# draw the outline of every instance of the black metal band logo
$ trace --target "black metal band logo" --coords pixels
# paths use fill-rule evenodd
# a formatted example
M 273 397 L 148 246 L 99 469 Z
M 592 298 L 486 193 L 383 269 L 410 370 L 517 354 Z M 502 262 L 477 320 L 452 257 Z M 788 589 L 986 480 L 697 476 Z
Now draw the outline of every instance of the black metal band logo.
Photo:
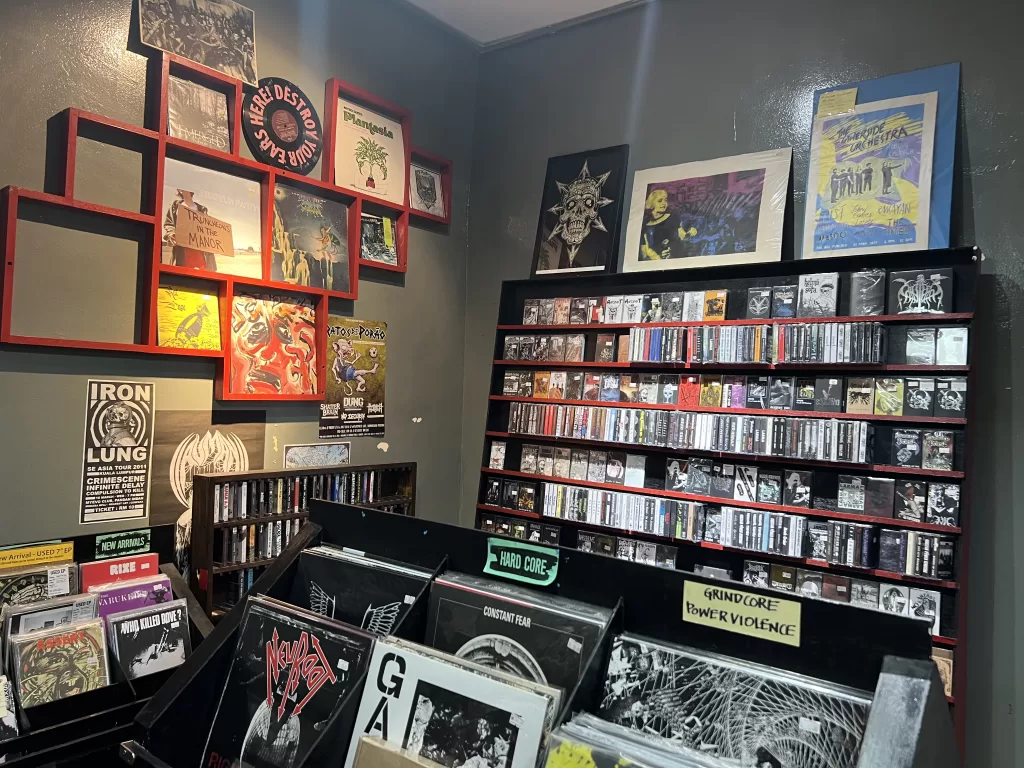
M 247 144 L 255 157 L 262 162 L 304 175 L 312 171 L 321 156 L 323 145 L 323 132 L 319 117 L 312 103 L 300 89 L 288 81 L 277 78 L 260 79 L 258 89 L 247 92 L 243 102 L 242 125 Z

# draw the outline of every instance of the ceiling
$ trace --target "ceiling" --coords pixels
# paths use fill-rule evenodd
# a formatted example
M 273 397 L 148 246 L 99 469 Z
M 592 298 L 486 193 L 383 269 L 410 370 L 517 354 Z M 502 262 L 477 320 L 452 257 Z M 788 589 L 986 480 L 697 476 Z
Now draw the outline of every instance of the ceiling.
M 635 4 L 637 0 L 406 0 L 410 3 L 470 38 L 479 45 L 486 46 L 528 34 L 547 27 L 563 25 L 606 12 L 613 8 Z

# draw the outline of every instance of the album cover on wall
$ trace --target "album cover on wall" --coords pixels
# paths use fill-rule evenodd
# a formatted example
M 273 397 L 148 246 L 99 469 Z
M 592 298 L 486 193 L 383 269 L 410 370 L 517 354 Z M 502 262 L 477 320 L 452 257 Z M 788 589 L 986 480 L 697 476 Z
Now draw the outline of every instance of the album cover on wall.
M 637 171 L 634 178 L 629 214 L 623 272 L 657 270 L 776 261 L 781 259 L 782 224 L 785 211 L 792 149 L 777 150 Z
M 445 766 L 470 765 L 492 768 L 534 768 L 544 737 L 553 699 L 534 688 L 512 685 L 503 674 L 495 670 L 493 675 L 481 674 L 482 668 L 430 648 L 389 638 L 376 641 L 356 718 L 354 732 L 344 767 L 353 768 L 360 735 L 376 736 L 415 755 Z
M 141 40 L 143 44 L 184 58 L 254 86 L 258 82 L 255 46 L 255 24 L 253 11 L 232 0 L 192 0 L 188 2 L 161 0 L 138 0 Z
M 183 286 L 178 287 L 160 286 L 158 290 L 157 323 L 157 342 L 160 347 L 215 350 L 221 350 L 221 334 L 218 296 Z
M 434 169 L 424 167 L 413 163 L 410 167 L 410 208 L 444 218 L 446 214 L 441 173 Z
M 348 242 L 348 228 L 349 206 L 301 191 L 278 183 L 274 190 L 274 210 L 271 270 L 271 280 L 343 292 L 350 291 L 350 258 Z
M 432 575 L 430 571 L 371 556 L 363 557 L 326 545 L 305 550 L 301 554 L 289 602 L 330 619 L 344 622 L 381 636 L 390 634 L 403 618 Z
M 397 267 L 399 261 L 397 246 L 397 218 L 391 214 L 375 215 L 364 210 L 361 216 L 360 241 L 361 245 L 360 258 L 365 261 L 377 262 Z
M 840 768 L 856 764 L 871 704 L 872 694 L 683 646 L 670 645 L 631 635 L 615 637 L 599 711 L 601 719 L 636 730 L 670 739 L 675 743 L 741 765 L 756 756 L 756 764 L 792 768 Z
M 225 93 L 205 87 L 197 83 L 170 75 L 168 79 L 168 135 L 223 152 L 231 152 L 227 98 Z
M 335 185 L 354 190 L 401 205 L 405 204 L 407 164 L 403 126 L 400 121 L 340 97 L 337 105 L 335 145 Z
M 373 636 L 356 629 L 266 597 L 250 597 L 244 609 L 235 649 L 204 752 L 202 765 L 233 764 L 287 768 L 301 764 L 329 721 L 367 667 Z
M 593 272 L 614 271 L 617 259 L 620 223 L 624 206 L 626 171 L 629 149 L 627 144 L 554 157 L 548 160 L 543 189 L 531 274 L 537 276 Z
M 111 615 L 107 618 L 111 650 L 126 676 L 131 680 L 182 665 L 191 652 L 191 643 L 186 600 L 180 599 L 152 608 L 146 608 Z
M 312 299 L 264 293 L 238 292 L 232 299 L 230 342 L 228 353 L 229 374 L 227 383 L 228 391 L 233 394 L 262 394 L 272 398 L 277 395 L 312 395 L 320 392 L 316 336 L 316 311 Z

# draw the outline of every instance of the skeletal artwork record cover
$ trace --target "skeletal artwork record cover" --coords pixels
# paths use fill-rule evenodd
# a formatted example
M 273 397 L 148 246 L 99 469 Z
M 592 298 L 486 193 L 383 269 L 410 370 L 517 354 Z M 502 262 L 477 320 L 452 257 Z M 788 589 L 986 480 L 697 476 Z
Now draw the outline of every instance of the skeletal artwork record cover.
M 153 608 L 148 608 L 111 615 L 108 619 L 110 638 L 115 657 L 128 678 L 135 679 L 181 665 L 191 652 L 191 644 L 186 601 L 182 599 Z
M 265 599 L 249 599 L 239 630 L 237 645 L 203 757 L 202 765 L 239 765 L 257 768 L 289 768 L 302 762 L 360 676 L 368 660 L 372 637 L 358 630 L 328 621 L 292 606 Z

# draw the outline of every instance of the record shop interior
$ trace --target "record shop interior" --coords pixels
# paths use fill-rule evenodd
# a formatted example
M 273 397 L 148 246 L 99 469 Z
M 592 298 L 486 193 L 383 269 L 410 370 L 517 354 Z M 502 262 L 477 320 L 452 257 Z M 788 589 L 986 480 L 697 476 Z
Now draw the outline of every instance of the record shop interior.
M 1024 765 L 1015 715 L 1024 705 L 1020 574 L 1024 504 L 1015 494 L 1014 340 L 1021 301 L 1024 111 L 1002 99 L 1019 91 L 1019 46 L 999 0 L 847 6 L 682 0 L 576 0 L 550 4 L 483 0 L 8 0 L 0 4 L 0 250 L 0 483 L 0 763 L 26 768 L 134 765 L 155 768 L 998 768 Z

